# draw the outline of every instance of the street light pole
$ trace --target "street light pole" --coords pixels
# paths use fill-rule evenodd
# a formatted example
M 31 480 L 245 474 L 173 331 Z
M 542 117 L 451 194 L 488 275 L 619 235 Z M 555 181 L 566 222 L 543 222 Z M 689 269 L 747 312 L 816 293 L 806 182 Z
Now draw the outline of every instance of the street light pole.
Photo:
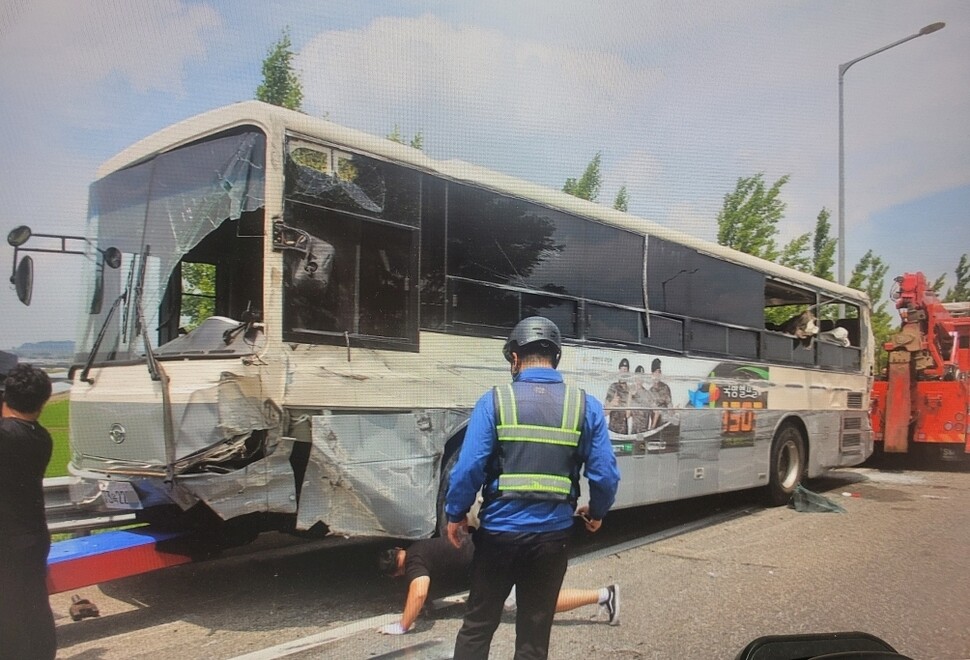
M 853 64 L 918 37 L 938 31 L 945 27 L 945 22 L 938 22 L 926 26 L 913 34 L 854 59 L 839 65 L 838 73 L 839 127 L 839 188 L 838 231 L 838 284 L 845 284 L 845 240 L 844 159 L 843 78 L 845 73 Z

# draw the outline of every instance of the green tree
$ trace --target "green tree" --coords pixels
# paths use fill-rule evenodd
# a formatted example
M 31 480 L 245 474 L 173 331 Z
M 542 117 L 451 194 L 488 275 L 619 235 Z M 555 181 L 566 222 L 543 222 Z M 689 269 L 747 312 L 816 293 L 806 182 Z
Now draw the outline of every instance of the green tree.
M 777 262 L 782 265 L 807 273 L 812 271 L 812 264 L 807 252 L 808 245 L 812 239 L 812 233 L 805 233 L 793 239 L 784 246 L 778 258 Z
M 625 212 L 628 210 L 629 195 L 625 183 L 618 191 L 614 201 L 613 208 Z
M 418 131 L 407 143 L 405 138 L 401 132 L 398 124 L 395 124 L 392 132 L 387 135 L 386 138 L 400 144 L 407 144 L 413 148 L 420 150 L 423 150 L 423 135 L 421 131 Z
M 956 282 L 954 286 L 949 289 L 944 299 L 947 302 L 965 302 L 970 301 L 970 260 L 968 260 L 968 253 L 963 253 L 955 270 Z
M 834 280 L 833 270 L 835 249 L 838 240 L 829 237 L 830 227 L 829 220 L 830 212 L 823 207 L 818 215 L 814 231 L 797 237 L 785 245 L 778 260 L 779 263 L 830 281 Z M 838 315 L 838 309 L 833 306 L 824 305 L 816 311 L 820 318 L 830 319 L 834 320 Z M 811 244 L 811 252 L 809 255 L 809 244 Z
M 831 226 L 829 222 L 830 213 L 824 206 L 818 214 L 813 239 L 813 260 L 811 273 L 820 278 L 833 281 L 834 277 L 835 255 L 837 243 L 837 239 L 830 237 Z
M 888 267 L 870 248 L 855 266 L 850 279 L 849 286 L 867 293 L 872 304 L 872 312 L 871 321 L 877 347 L 881 347 L 894 331 L 894 319 L 887 310 L 887 300 L 882 296 Z M 879 371 L 887 365 L 888 357 L 884 350 L 877 348 L 876 355 L 877 367 Z
M 206 263 L 183 262 L 181 266 L 182 286 L 182 292 L 180 326 L 189 331 L 198 326 L 201 322 L 215 313 L 216 275 L 216 265 Z
M 778 258 L 778 263 L 830 281 L 834 279 L 833 272 L 835 248 L 837 241 L 829 236 L 830 226 L 828 219 L 831 213 L 823 207 L 819 213 L 814 231 L 798 236 L 783 247 Z M 811 243 L 811 254 L 808 250 Z
M 763 172 L 751 177 L 738 179 L 735 190 L 725 195 L 722 209 L 718 215 L 718 243 L 746 253 L 774 261 L 779 255 L 775 240 L 778 222 L 783 216 L 786 205 L 780 198 L 780 190 L 789 179 L 789 175 L 784 175 L 769 187 L 765 185 Z
M 939 276 L 930 286 L 930 289 L 934 291 L 939 297 L 943 298 L 943 292 L 942 294 L 944 283 L 945 285 L 946 274 L 944 273 Z
M 582 176 L 579 180 L 572 178 L 568 178 L 563 186 L 562 191 L 577 197 L 590 201 L 595 202 L 598 196 L 601 185 L 601 175 L 600 171 L 601 157 L 601 153 L 597 152 L 588 165 Z
M 302 110 L 303 91 L 300 79 L 293 67 L 293 59 L 294 55 L 288 28 L 283 31 L 281 38 L 268 50 L 267 55 L 262 64 L 263 82 L 256 88 L 256 99 L 279 106 L 298 111 Z

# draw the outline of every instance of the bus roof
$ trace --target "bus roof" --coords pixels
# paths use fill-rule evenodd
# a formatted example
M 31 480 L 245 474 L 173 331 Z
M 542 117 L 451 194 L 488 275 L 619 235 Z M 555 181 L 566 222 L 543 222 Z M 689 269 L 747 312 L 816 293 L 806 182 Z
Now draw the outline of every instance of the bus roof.
M 285 131 L 329 142 L 363 154 L 402 164 L 458 182 L 470 184 L 642 234 L 655 235 L 727 261 L 744 265 L 778 278 L 828 292 L 832 295 L 868 305 L 868 296 L 863 292 L 704 240 L 646 219 L 457 159 L 437 160 L 414 148 L 319 118 L 258 101 L 244 101 L 205 112 L 171 125 L 137 142 L 104 163 L 96 173 L 99 179 L 113 172 L 208 135 L 244 125 L 255 125 L 270 135 L 282 136 Z

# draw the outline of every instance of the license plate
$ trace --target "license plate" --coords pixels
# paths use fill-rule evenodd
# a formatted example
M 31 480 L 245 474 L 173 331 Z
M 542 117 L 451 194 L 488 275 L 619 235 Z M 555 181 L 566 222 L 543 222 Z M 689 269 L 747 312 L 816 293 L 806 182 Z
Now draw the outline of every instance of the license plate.
M 140 510 L 142 507 L 138 494 L 129 482 L 121 481 L 103 480 L 99 482 L 99 487 L 105 506 L 110 509 L 133 510 Z

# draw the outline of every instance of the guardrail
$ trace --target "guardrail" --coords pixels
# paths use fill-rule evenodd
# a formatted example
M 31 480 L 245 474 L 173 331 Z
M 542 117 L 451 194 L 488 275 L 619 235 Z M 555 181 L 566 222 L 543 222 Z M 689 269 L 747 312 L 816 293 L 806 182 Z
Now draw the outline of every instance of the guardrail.
M 76 477 L 54 477 L 44 479 L 45 510 L 48 528 L 51 533 L 84 535 L 93 530 L 122 526 L 133 522 L 137 519 L 133 513 L 113 514 L 87 511 L 83 506 L 71 500 L 71 486 L 81 481 Z

